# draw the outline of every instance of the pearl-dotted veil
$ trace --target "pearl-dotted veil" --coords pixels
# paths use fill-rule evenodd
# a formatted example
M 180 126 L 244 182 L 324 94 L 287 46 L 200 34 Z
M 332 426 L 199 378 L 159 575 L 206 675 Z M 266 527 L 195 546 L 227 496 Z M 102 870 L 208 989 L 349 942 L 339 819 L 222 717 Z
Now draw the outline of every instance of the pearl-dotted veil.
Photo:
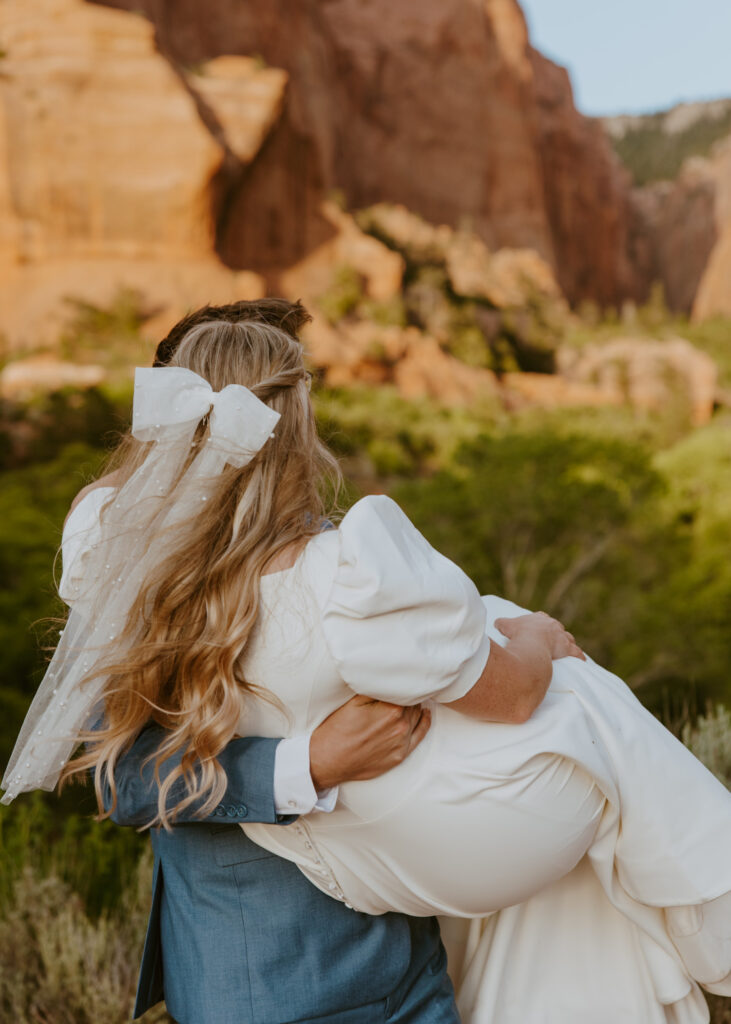
M 112 655 L 116 661 L 124 654 L 114 642 L 149 572 L 170 553 L 176 534 L 175 527 L 195 514 L 207 498 L 206 489 L 227 464 L 244 467 L 266 443 L 281 415 L 241 385 L 230 385 L 215 393 L 207 381 L 185 367 L 165 367 L 136 369 L 132 433 L 139 440 L 152 443 L 143 463 L 105 506 L 92 541 L 69 568 L 71 610 L 58 645 L 23 724 L 2 781 L 2 803 L 9 804 L 19 793 L 38 788 L 50 790 L 57 784 L 61 770 L 78 745 L 79 735 L 95 718 L 105 683 L 104 673 L 85 678 Z M 198 427 L 204 416 L 209 416 L 207 434 L 196 442 Z

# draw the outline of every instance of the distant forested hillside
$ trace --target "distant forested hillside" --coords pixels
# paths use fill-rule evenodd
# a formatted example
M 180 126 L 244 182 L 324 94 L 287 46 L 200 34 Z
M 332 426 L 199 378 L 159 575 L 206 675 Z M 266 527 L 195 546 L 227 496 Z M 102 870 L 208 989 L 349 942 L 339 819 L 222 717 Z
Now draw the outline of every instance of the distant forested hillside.
M 703 104 L 683 104 L 668 111 L 642 116 L 604 118 L 604 123 L 617 153 L 631 173 L 636 184 L 641 186 L 658 180 L 671 180 L 676 177 L 683 162 L 690 156 L 707 156 L 717 141 L 731 134 L 731 99 Z

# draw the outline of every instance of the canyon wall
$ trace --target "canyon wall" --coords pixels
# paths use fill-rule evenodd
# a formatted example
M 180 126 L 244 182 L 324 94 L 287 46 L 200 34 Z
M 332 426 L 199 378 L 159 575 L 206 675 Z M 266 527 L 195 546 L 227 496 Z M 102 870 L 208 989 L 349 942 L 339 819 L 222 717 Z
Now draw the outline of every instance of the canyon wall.
M 628 182 L 599 126 L 576 113 L 568 75 L 530 47 L 523 15 L 515 0 L 425 0 L 417 5 L 381 0 L 214 0 L 115 0 L 116 5 L 143 10 L 154 24 L 160 49 L 178 66 L 192 67 L 222 54 L 256 54 L 265 64 L 286 70 L 289 79 L 287 97 L 278 124 L 254 161 L 237 178 L 233 174 L 218 235 L 220 254 L 229 264 L 268 272 L 303 254 L 323 230 L 318 211 L 321 195 L 337 188 L 352 209 L 383 201 L 402 204 L 435 224 L 468 225 L 492 248 L 533 248 L 552 264 L 568 298 L 612 302 L 642 290 L 628 259 L 629 220 Z
M 614 304 L 646 296 L 653 275 L 669 280 L 678 306 L 714 309 L 721 286 L 702 282 L 710 255 L 708 233 L 699 232 L 686 272 L 672 254 L 685 247 L 682 203 L 667 208 L 659 199 L 637 198 L 600 125 L 575 111 L 568 74 L 532 48 L 517 0 L 424 0 L 417 5 L 381 0 L 125 0 L 4 0 L 0 7 L 0 293 L 4 333 L 13 343 L 31 347 L 56 331 L 65 296 L 105 304 L 120 285 L 148 294 L 169 319 L 192 305 L 278 291 L 313 253 L 340 252 L 336 219 L 326 213 L 334 198 L 354 210 L 382 202 L 402 205 L 432 223 L 473 231 L 491 251 L 532 249 L 547 263 L 568 300 Z M 722 236 L 724 208 L 705 177 L 692 202 Z
M 213 296 L 222 301 L 261 294 L 264 284 L 255 274 L 232 272 L 215 255 L 215 224 L 212 212 L 218 177 L 227 160 L 226 150 L 201 118 L 198 100 L 180 71 L 157 52 L 152 25 L 140 15 L 93 6 L 77 0 L 5 0 L 0 6 L 0 283 L 1 330 L 12 347 L 35 348 L 58 335 L 71 296 L 105 306 L 122 286 L 148 294 L 151 302 L 179 309 Z M 252 92 L 258 100 L 258 122 L 277 115 L 283 84 L 240 57 L 236 86 L 242 110 Z M 218 70 L 214 61 L 208 81 L 222 77 L 222 92 L 231 88 L 231 69 Z

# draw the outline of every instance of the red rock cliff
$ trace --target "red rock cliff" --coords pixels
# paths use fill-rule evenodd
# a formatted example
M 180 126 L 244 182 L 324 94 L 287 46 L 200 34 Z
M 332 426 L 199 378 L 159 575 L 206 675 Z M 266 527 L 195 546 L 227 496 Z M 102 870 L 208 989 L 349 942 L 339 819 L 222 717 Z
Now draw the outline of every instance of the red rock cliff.
M 567 297 L 612 302 L 641 291 L 628 260 L 628 184 L 601 129 L 576 112 L 567 73 L 530 48 L 524 18 L 516 0 L 424 0 L 414 5 L 388 0 L 206 0 L 111 0 L 110 5 L 143 11 L 155 25 L 159 48 L 177 67 L 185 69 L 224 54 L 258 55 L 266 64 L 287 70 L 289 87 L 279 117 L 254 160 L 244 166 L 233 163 L 219 181 L 217 248 L 229 265 L 267 272 L 289 265 L 328 234 L 318 212 L 321 196 L 337 188 L 353 209 L 380 201 L 399 202 L 435 223 L 470 224 L 490 247 L 532 247 L 552 263 Z

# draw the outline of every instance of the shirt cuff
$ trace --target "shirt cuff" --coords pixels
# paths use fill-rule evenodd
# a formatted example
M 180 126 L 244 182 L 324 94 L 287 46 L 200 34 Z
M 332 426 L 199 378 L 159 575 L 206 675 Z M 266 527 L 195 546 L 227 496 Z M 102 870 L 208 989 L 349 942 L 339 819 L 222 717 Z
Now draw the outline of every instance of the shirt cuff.
M 282 740 L 277 746 L 275 753 L 273 790 L 276 813 L 280 815 L 304 815 L 316 810 L 328 813 L 334 809 L 338 796 L 338 786 L 317 793 L 311 778 L 309 750 L 311 734 L 305 734 Z

